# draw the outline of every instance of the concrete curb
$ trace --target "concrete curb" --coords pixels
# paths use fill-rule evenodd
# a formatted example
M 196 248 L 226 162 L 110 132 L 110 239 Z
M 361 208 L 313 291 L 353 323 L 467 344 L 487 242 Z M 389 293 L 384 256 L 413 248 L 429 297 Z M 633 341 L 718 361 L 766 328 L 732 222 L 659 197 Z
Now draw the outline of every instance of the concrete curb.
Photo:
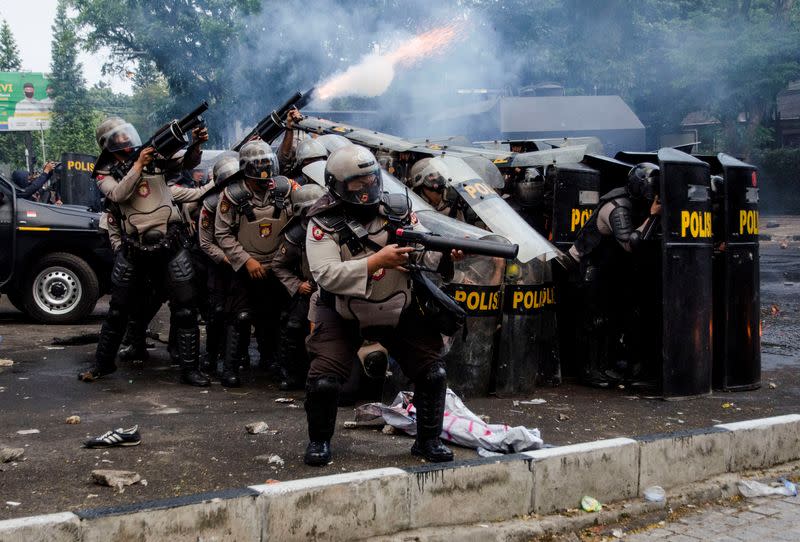
M 618 438 L 491 458 L 406 468 L 388 468 L 319 477 L 148 502 L 128 506 L 87 510 L 0 521 L 0 542 L 44 541 L 68 542 L 104 540 L 169 540 L 173 542 L 205 540 L 327 540 L 362 539 L 444 526 L 486 522 L 502 522 L 531 514 L 545 514 L 577 507 L 582 495 L 590 495 L 605 503 L 636 497 L 652 484 L 671 489 L 744 469 L 763 469 L 800 459 L 800 415 L 796 414 L 716 426 L 707 429 L 635 438 Z M 540 522 L 536 528 L 551 533 L 554 518 Z

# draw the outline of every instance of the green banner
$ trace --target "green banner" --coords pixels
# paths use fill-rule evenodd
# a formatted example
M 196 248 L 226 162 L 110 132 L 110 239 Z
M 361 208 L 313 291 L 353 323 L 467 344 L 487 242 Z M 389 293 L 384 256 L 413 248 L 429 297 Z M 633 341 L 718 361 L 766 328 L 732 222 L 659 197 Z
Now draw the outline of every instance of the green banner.
M 0 132 L 7 131 L 35 131 L 49 128 L 52 113 L 53 101 L 53 91 L 49 81 L 43 73 L 29 72 L 0 72 Z

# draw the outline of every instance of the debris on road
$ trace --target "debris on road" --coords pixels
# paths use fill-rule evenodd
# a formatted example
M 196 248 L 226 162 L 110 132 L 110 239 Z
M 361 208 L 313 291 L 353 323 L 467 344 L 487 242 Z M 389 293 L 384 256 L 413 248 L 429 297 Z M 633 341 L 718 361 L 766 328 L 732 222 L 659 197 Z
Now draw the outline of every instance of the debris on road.
M 731 402 L 727 402 L 722 404 L 722 408 L 724 409 L 728 409 L 735 406 L 735 404 Z
M 545 399 L 538 398 L 525 401 L 518 401 L 519 405 L 535 405 L 544 404 L 547 402 Z M 519 406 L 515 404 L 514 406 Z
M 296 401 L 292 398 L 280 397 L 274 400 L 275 403 L 293 403 Z
M 0 359 L 0 367 L 10 367 L 14 365 L 14 361 L 10 359 Z
M 777 388 L 777 384 L 773 382 L 770 382 L 768 385 L 769 389 L 775 389 Z
M 570 419 L 570 416 L 566 415 L 568 414 L 560 413 L 558 417 L 558 420 L 561 421 L 566 421 Z
M 644 497 L 646 501 L 653 502 L 663 502 L 666 497 L 665 490 L 660 486 L 650 486 L 644 490 Z
M 91 332 L 87 333 L 82 333 L 78 335 L 62 338 L 54 338 L 51 342 L 52 345 L 59 346 L 75 346 L 91 344 L 99 342 L 99 332 Z
M 91 475 L 95 483 L 115 488 L 121 493 L 124 487 L 135 484 L 141 480 L 141 476 L 137 473 L 131 471 L 104 469 L 93 470 Z
M 388 435 L 392 435 L 397 433 L 396 429 L 392 426 L 387 424 L 388 425 L 384 425 L 381 432 Z
M 273 464 L 282 467 L 285 465 L 285 461 L 278 455 L 276 454 L 272 454 L 274 455 L 270 455 L 267 462 L 270 464 Z
M 779 495 L 783 496 L 794 497 L 798 495 L 798 491 L 794 483 L 786 479 L 782 479 L 777 482 L 782 485 L 775 487 L 753 480 L 742 480 L 737 483 L 739 491 L 744 497 L 749 498 L 759 497 L 773 495 Z
M 598 512 L 602 510 L 602 505 L 599 501 L 592 497 L 588 496 L 584 496 L 581 500 L 581 507 L 584 511 L 589 512 Z
M 21 505 L 21 502 L 11 501 L 6 501 L 6 505 L 13 507 L 16 507 Z
M 76 424 L 80 424 L 81 420 L 80 416 L 74 415 L 70 416 L 65 420 L 66 424 L 72 424 L 72 425 Z
M 25 452 L 25 448 L 2 448 L 0 451 L 0 463 L 6 463 L 17 460 L 23 456 Z
M 267 432 L 269 429 L 268 423 L 261 421 L 257 421 L 259 422 L 254 422 L 250 423 L 245 426 L 246 431 L 251 434 L 258 434 Z
M 37 434 L 41 432 L 37 429 L 29 429 L 25 430 L 21 430 L 17 431 L 17 434 L 22 435 L 24 435 Z

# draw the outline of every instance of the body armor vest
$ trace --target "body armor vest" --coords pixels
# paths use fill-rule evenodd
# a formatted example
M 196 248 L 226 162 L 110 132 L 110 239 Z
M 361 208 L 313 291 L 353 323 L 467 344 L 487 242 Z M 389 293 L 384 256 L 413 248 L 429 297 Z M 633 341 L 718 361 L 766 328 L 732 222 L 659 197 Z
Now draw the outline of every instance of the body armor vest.
M 412 300 L 411 279 L 408 273 L 392 269 L 380 269 L 370 277 L 367 297 L 345 296 L 335 295 L 335 310 L 345 319 L 359 321 L 361 328 L 376 327 L 395 327 L 398 323 L 403 310 L 409 306 Z M 386 216 L 380 214 L 365 226 L 342 215 L 341 207 L 336 207 L 329 212 L 313 217 L 314 222 L 324 231 L 328 233 L 339 243 L 341 261 L 361 260 L 374 254 L 389 243 L 389 230 L 400 225 L 394 220 L 390 223 Z M 401 216 L 394 207 L 391 212 L 394 217 Z M 410 214 L 406 208 L 405 219 Z
M 171 190 L 167 185 L 163 174 L 159 173 L 152 174 L 143 173 L 130 198 L 118 204 L 124 219 L 124 226 L 127 234 L 140 236 L 153 229 L 166 233 L 168 224 L 174 222 L 178 223 L 182 222 L 181 213 L 173 201 Z
M 262 264 L 271 262 L 280 244 L 280 232 L 289 220 L 285 205 L 281 207 L 271 202 L 268 194 L 263 202 L 259 202 L 257 197 L 249 191 L 243 181 L 230 185 L 224 192 L 233 205 L 237 222 L 237 239 L 247 253 Z M 287 192 L 283 197 L 289 197 Z

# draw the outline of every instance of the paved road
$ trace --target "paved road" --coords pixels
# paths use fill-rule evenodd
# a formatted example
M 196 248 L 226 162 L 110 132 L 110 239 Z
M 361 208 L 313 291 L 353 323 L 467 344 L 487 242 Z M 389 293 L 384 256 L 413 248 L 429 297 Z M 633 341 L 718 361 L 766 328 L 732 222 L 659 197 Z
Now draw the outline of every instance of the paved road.
M 13 367 L 0 369 L 0 446 L 26 447 L 25 461 L 0 466 L 0 519 L 82 508 L 121 504 L 261 483 L 268 479 L 284 480 L 370 468 L 419 464 L 408 452 L 412 442 L 408 436 L 382 434 L 380 429 L 342 429 L 341 422 L 352 419 L 352 409 L 342 408 L 334 441 L 334 464 L 320 470 L 304 466 L 301 459 L 306 440 L 304 410 L 273 402 L 283 394 L 302 404 L 303 392 L 281 393 L 258 372 L 244 388 L 228 391 L 216 384 L 206 391 L 179 385 L 162 343 L 151 351 L 151 360 L 142 369 L 124 365 L 112 376 L 90 385 L 77 382 L 76 373 L 91 357 L 95 343 L 53 348 L 52 339 L 98 332 L 106 305 L 102 304 L 86 324 L 71 326 L 41 326 L 26 320 L 3 300 L 0 304 L 0 358 L 14 359 Z M 538 390 L 531 396 L 547 400 L 543 405 L 515 405 L 513 401 L 532 397 L 472 398 L 465 403 L 476 413 L 488 415 L 493 422 L 539 428 L 546 443 L 555 445 L 712 426 L 717 423 L 800 412 L 800 325 L 799 286 L 780 273 L 798 268 L 800 243 L 794 242 L 784 250 L 776 241 L 761 244 L 768 270 L 777 265 L 779 273 L 765 273 L 763 289 L 764 341 L 763 388 L 736 394 L 716 394 L 690 401 L 668 402 L 637 397 L 626 390 L 598 390 L 572 384 Z M 141 446 L 100 452 L 79 447 L 85 438 L 119 426 L 127 427 L 139 423 L 144 441 Z M 97 468 L 118 468 L 138 471 L 150 484 L 131 486 L 122 494 L 91 484 L 90 471 Z M 265 420 L 278 434 L 247 435 L 243 428 L 247 422 Z M 278 453 L 286 462 L 280 466 L 257 461 L 256 456 Z M 477 457 L 473 450 L 455 449 L 457 459 Z M 63 420 L 74 413 L 82 417 L 81 425 L 66 425 Z M 39 434 L 19 435 L 17 430 L 40 429 Z M 7 501 L 21 502 L 20 506 L 6 505 Z
M 623 539 L 628 542 L 695 542 L 699 540 L 707 542 L 730 542 L 757 541 L 764 542 L 800 540 L 800 497 L 765 497 L 746 501 L 743 506 L 732 506 L 705 508 L 697 513 L 685 516 L 675 521 L 669 521 L 662 527 L 627 536 Z

